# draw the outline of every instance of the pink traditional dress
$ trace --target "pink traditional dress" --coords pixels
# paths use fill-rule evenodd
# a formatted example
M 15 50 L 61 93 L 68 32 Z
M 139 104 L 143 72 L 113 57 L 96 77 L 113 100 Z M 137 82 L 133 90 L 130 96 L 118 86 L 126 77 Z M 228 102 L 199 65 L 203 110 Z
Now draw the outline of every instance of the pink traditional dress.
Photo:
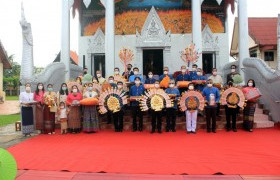
M 42 131 L 44 128 L 43 116 L 44 102 L 43 95 L 44 97 L 44 91 L 39 91 L 37 95 L 35 91 L 34 94 L 34 101 L 38 102 L 40 102 L 36 104 L 35 115 L 35 129 L 38 130 Z
M 69 107 L 68 123 L 68 127 L 70 132 L 74 132 L 75 133 L 80 132 L 81 128 L 81 107 L 79 101 L 82 100 L 82 94 L 78 92 L 75 96 L 73 93 L 69 93 L 69 96 L 68 94 L 66 102 Z
M 249 131 L 253 129 L 254 121 L 254 115 L 256 107 L 256 99 L 249 100 L 247 99 L 248 100 L 246 104 L 246 106 L 243 111 L 243 123 L 244 129 Z M 246 87 L 242 89 L 242 90 L 245 96 L 252 90 L 257 91 L 257 88 L 253 87 Z

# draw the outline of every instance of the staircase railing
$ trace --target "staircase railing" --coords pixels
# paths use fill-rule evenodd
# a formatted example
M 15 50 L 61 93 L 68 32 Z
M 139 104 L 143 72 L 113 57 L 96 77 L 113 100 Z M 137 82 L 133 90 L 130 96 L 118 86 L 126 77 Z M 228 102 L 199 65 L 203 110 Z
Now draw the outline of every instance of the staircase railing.
M 280 122 L 280 71 L 277 71 L 269 67 L 263 60 L 256 58 L 246 58 L 243 62 L 245 78 L 245 83 L 249 79 L 254 79 L 256 83 L 256 85 L 260 90 L 262 94 L 262 96 L 260 100 L 260 103 L 264 104 L 265 109 L 269 109 L 272 120 L 276 122 Z M 225 74 L 229 73 L 230 65 L 233 64 L 238 65 L 238 61 L 234 61 L 236 62 L 230 63 L 224 67 L 224 72 Z

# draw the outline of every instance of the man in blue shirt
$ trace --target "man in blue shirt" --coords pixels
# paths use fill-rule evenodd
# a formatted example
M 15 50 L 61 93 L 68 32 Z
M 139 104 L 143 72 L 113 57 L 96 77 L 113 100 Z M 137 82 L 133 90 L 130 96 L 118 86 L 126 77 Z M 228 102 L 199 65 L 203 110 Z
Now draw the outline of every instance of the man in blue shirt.
M 129 82 L 132 82 L 130 83 L 134 82 L 135 78 L 138 77 L 139 77 L 141 82 L 145 82 L 143 80 L 143 76 L 139 74 L 139 70 L 136 66 L 135 68 L 134 66 L 133 71 L 134 74 L 129 77 Z
M 176 82 L 181 81 L 191 81 L 190 74 L 188 73 L 185 65 L 184 65 L 182 66 L 181 67 L 181 74 L 178 75 L 176 79 Z M 185 91 L 187 91 L 187 88 L 185 88 L 179 87 L 180 94 Z
M 176 118 L 177 102 L 180 95 L 179 89 L 175 88 L 175 82 L 174 80 L 170 80 L 169 85 L 169 89 L 168 87 L 165 91 L 170 97 L 174 99 L 174 106 L 166 109 L 167 115 L 166 123 L 167 121 L 166 128 L 166 132 L 173 131 L 171 132 L 176 132 L 175 126 L 176 128 Z
M 199 67 L 195 64 L 192 65 L 192 70 L 190 72 L 190 77 L 192 80 L 194 75 L 195 77 L 197 74 L 197 67 Z
M 192 76 L 192 80 L 205 80 L 206 82 L 206 78 L 204 75 L 203 77 L 202 70 L 201 68 L 198 68 L 196 73 L 197 74 Z M 196 83 L 195 84 L 195 89 L 200 91 L 202 92 L 205 86 L 205 84 L 203 83 L 198 83 L 200 84 Z
M 139 105 L 139 101 L 135 99 L 131 99 L 132 112 L 133 118 L 133 132 L 137 131 L 137 116 L 139 116 L 139 123 L 138 130 L 141 131 L 143 130 L 143 114 L 141 110 Z M 144 95 L 144 92 L 145 90 L 143 85 L 141 85 L 141 81 L 140 77 L 135 77 L 135 81 L 134 79 L 135 84 L 130 89 L 130 96 L 131 98 Z
M 213 87 L 213 83 L 211 79 L 210 78 L 207 82 L 207 87 L 204 88 L 202 93 L 203 95 L 206 99 L 206 104 L 207 104 L 205 108 L 206 118 L 207 128 L 207 132 L 210 133 L 211 131 L 211 123 L 212 125 L 212 132 L 215 133 L 216 133 L 216 113 L 217 103 L 219 103 L 220 99 L 220 93 L 218 89 L 219 88 Z M 212 123 L 211 121 L 212 119 Z
M 148 72 L 148 76 L 146 80 L 145 79 L 145 84 L 154 84 L 156 80 L 153 78 L 153 74 L 150 70 L 150 72 Z

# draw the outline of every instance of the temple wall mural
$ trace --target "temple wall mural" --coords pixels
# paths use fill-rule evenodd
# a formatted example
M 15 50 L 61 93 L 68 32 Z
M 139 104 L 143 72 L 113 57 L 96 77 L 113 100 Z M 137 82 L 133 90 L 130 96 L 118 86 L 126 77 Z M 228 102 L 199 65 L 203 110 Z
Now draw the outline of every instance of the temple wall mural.
M 190 0 L 158 0 L 154 1 L 150 0 L 115 0 L 115 35 L 123 35 L 136 34 L 136 29 L 140 32 L 151 8 L 154 6 L 166 30 L 171 30 L 171 34 L 182 34 L 191 33 L 192 29 L 192 20 L 191 5 Z M 89 8 L 82 7 L 82 23 L 81 34 L 84 36 L 89 36 L 94 35 L 99 27 L 105 33 L 105 9 L 100 1 L 93 1 Z M 207 23 L 213 33 L 225 33 L 225 23 L 224 2 L 222 2 L 220 6 L 216 1 L 212 0 L 205 0 L 202 5 L 202 30 Z

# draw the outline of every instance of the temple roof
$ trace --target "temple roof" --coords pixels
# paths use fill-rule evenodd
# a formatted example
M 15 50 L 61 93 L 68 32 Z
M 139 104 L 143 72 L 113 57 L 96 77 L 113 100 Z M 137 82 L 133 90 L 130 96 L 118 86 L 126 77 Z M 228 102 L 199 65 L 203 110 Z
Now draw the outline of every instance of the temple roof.
M 78 56 L 76 52 L 71 50 L 70 53 L 70 59 L 72 64 L 78 65 L 79 63 L 79 61 Z M 53 62 L 60 62 L 60 56 L 61 52 L 59 52 L 59 53 Z
M 263 18 L 248 18 L 249 33 L 251 37 L 255 40 L 255 42 L 261 46 L 270 45 L 276 45 L 277 43 L 277 24 L 278 18 L 265 18 L 261 17 Z
M 12 67 L 12 65 L 8 58 L 7 54 L 3 46 L 1 40 L 0 43 L 0 62 L 4 63 L 3 64 L 3 68 L 6 69 L 11 69 Z

